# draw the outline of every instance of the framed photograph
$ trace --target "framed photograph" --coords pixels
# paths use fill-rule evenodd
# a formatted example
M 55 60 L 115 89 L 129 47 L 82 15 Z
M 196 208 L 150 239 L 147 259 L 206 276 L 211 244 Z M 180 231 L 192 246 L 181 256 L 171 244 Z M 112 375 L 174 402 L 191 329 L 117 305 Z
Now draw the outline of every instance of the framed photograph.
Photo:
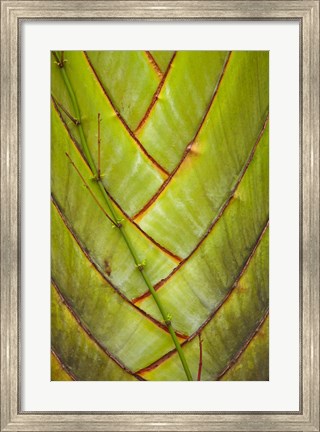
M 29 1 L 1 1 L 1 430 L 120 430 L 195 430 L 282 430 L 319 431 L 319 1 L 177 1 Z

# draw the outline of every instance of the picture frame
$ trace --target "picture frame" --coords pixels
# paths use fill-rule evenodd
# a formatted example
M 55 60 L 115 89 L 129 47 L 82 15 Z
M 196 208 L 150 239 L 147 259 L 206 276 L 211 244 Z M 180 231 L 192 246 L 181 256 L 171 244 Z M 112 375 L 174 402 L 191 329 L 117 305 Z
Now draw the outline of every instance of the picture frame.
M 8 1 L 1 1 L 1 431 L 70 431 L 74 430 L 133 431 L 184 431 L 246 430 L 263 431 L 319 431 L 319 226 L 319 0 L 275 1 L 257 0 L 233 1 L 190 0 L 184 1 L 45 1 Z M 300 406 L 299 412 L 147 412 L 23 412 L 20 407 L 21 361 L 20 337 L 21 323 L 21 224 L 21 189 L 21 122 L 20 65 L 21 23 L 25 20 L 62 20 L 66 18 L 76 20 L 108 19 L 113 20 L 179 20 L 281 21 L 295 21 L 299 23 L 300 33 L 300 260 Z

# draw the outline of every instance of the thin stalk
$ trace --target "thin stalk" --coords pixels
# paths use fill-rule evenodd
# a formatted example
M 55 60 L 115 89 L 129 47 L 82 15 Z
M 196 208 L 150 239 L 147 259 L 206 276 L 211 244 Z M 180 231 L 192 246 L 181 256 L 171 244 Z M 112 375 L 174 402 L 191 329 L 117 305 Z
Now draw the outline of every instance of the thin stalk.
M 62 56 L 60 61 L 57 53 L 53 52 L 53 54 L 61 71 L 63 79 L 71 99 L 76 118 L 80 121 L 78 125 L 81 143 L 89 165 L 97 182 L 105 200 L 108 208 L 112 216 L 112 219 L 116 222 L 116 226 L 119 230 L 131 254 L 136 266 L 140 271 L 141 275 L 151 294 L 162 316 L 170 334 L 173 342 L 176 348 L 182 365 L 188 381 L 193 381 L 191 373 L 180 344 L 172 325 L 170 317 L 160 300 L 158 295 L 144 269 L 145 264 L 140 261 L 138 256 L 117 214 L 105 189 L 101 180 L 100 174 L 96 168 L 87 143 L 81 122 L 81 115 L 77 100 L 67 74 L 64 67 L 64 60 Z
M 84 185 L 96 203 L 100 209 L 103 213 L 108 219 L 112 224 L 112 225 L 116 225 L 116 221 L 113 220 L 105 210 L 97 199 L 85 180 L 80 171 L 75 164 L 68 153 L 66 151 L 66 155 L 70 162 L 73 167 L 82 181 Z
M 74 118 L 53 96 L 52 94 L 51 96 L 54 102 L 66 115 L 75 125 L 77 125 L 79 124 L 79 120 Z

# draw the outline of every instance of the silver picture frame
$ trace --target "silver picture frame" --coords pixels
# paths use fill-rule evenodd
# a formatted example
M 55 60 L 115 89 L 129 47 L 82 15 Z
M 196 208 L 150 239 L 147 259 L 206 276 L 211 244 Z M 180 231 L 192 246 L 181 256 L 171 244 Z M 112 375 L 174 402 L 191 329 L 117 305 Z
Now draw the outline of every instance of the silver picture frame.
M 319 249 L 319 47 L 319 0 L 294 0 L 290 1 L 260 0 L 197 0 L 175 1 L 138 0 L 134 1 L 101 1 L 1 0 L 1 431 L 198 431 L 319 431 Z M 20 41 L 21 23 L 25 20 L 51 20 L 55 19 L 96 20 L 106 19 L 113 20 L 226 20 L 281 21 L 292 20 L 299 23 L 300 33 L 300 337 L 300 407 L 298 412 L 182 412 L 62 412 L 22 412 L 20 406 L 20 330 L 21 326 L 20 305 L 21 282 L 20 271 L 21 239 L 21 170 L 20 59 Z

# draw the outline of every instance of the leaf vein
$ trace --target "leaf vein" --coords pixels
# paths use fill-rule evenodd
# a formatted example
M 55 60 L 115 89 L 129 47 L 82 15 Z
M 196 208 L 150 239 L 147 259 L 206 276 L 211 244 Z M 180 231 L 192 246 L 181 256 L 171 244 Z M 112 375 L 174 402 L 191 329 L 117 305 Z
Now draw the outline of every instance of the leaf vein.
M 232 200 L 247 170 L 253 158 L 258 145 L 262 137 L 268 123 L 269 115 L 267 115 L 266 119 L 255 143 L 245 164 L 238 178 L 236 183 L 229 196 L 221 208 L 218 214 L 214 219 L 210 225 L 207 231 L 195 247 L 186 258 L 181 261 L 171 272 L 171 273 L 155 285 L 155 289 L 158 290 L 187 262 L 198 249 L 211 232 L 222 216 Z M 134 299 L 134 303 L 138 303 L 146 298 L 150 295 L 149 292 L 145 292 L 145 293 L 138 297 Z
M 107 349 L 104 345 L 99 342 L 83 322 L 74 310 L 69 302 L 63 294 L 55 281 L 52 277 L 52 284 L 58 295 L 61 301 L 67 308 L 71 314 L 78 324 L 81 330 L 87 334 L 87 335 L 100 349 L 105 354 L 122 369 L 139 380 L 145 381 L 145 379 L 132 371 L 125 365 Z
M 257 249 L 265 234 L 265 233 L 269 226 L 269 219 L 268 219 L 261 232 L 256 242 L 253 247 L 249 256 L 240 271 L 225 297 L 221 301 L 212 311 L 209 315 L 207 319 L 199 326 L 199 328 L 184 341 L 181 346 L 183 347 L 190 342 L 201 333 L 201 332 L 208 324 L 222 307 L 232 294 L 237 285 L 239 281 L 246 271 L 251 261 L 254 256 Z M 142 369 L 136 372 L 139 374 L 155 369 L 157 367 L 177 352 L 173 349 L 167 353 L 154 362 Z
M 166 176 L 170 175 L 169 174 L 164 167 L 161 166 L 148 152 L 130 128 L 120 113 L 117 109 L 109 96 L 100 79 L 86 52 L 84 51 L 83 53 L 86 60 L 93 73 L 94 76 L 102 90 L 106 98 L 110 104 L 114 112 L 117 116 L 127 132 L 140 149 L 144 155 L 148 158 L 151 163 Z
M 154 94 L 151 102 L 145 114 L 137 127 L 134 132 L 136 134 L 146 122 L 158 99 L 160 93 L 165 83 L 169 73 L 172 68 L 171 68 L 177 53 L 175 51 L 169 63 L 165 73 L 163 75 L 162 79 L 159 84 Z
M 145 51 L 145 53 L 148 59 L 158 76 L 161 78 L 163 77 L 163 74 L 160 68 L 155 59 L 151 53 L 150 51 Z
M 217 380 L 221 380 L 221 379 L 237 362 L 245 352 L 257 334 L 258 334 L 269 315 L 269 308 L 267 308 L 266 311 L 251 334 L 249 335 L 247 339 L 244 343 L 241 348 L 233 357 L 228 363 L 224 369 L 220 372 L 216 379 Z
M 55 358 L 64 372 L 74 381 L 78 381 L 78 380 L 73 372 L 69 370 L 69 368 L 65 365 L 55 349 L 54 349 L 53 345 L 51 348 L 51 352 L 52 354 Z
M 144 206 L 140 211 L 133 216 L 133 220 L 140 219 L 146 212 L 149 208 L 158 198 L 161 194 L 167 187 L 173 178 L 180 168 L 187 157 L 191 151 L 194 143 L 207 117 L 211 107 L 215 99 L 223 78 L 225 75 L 226 69 L 229 62 L 231 55 L 231 51 L 228 56 L 222 69 L 221 75 L 215 88 L 206 110 L 196 132 L 194 136 L 190 142 L 185 149 L 181 159 L 177 166 L 175 168 L 170 174 L 168 178 L 164 181 L 158 190 Z
M 109 197 L 116 207 L 122 212 L 126 219 L 132 223 L 141 233 L 145 237 L 149 240 L 167 255 L 174 259 L 176 262 L 180 263 L 182 260 L 182 258 L 167 249 L 162 245 L 154 239 L 137 224 L 126 212 L 109 192 L 104 188 Z M 75 149 L 79 154 L 90 173 L 90 176 L 93 176 L 93 173 L 79 144 L 73 136 L 64 119 L 63 118 L 54 98 L 52 97 L 53 106 L 58 114 L 61 121 Z

